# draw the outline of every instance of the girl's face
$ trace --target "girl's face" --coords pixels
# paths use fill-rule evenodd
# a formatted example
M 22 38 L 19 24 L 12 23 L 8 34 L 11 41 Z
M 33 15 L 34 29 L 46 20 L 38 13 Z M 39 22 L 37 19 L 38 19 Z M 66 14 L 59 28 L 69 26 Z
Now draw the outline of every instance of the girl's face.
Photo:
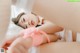
M 38 17 L 33 14 L 26 14 L 22 16 L 21 17 L 18 23 L 18 24 L 24 28 L 35 27 L 38 23 Z

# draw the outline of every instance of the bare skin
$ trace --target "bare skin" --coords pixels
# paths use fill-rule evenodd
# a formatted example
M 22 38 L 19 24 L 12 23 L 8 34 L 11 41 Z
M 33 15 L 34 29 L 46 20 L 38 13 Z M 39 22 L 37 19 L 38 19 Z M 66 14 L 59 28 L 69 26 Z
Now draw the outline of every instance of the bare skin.
M 22 36 L 18 36 L 17 39 L 14 40 L 13 38 L 11 42 L 11 40 L 6 41 L 6 44 L 3 45 L 3 48 L 7 49 L 8 46 L 9 47 L 11 48 L 9 49 L 8 50 L 12 53 L 16 52 L 15 53 L 19 52 L 23 52 L 26 53 L 28 49 L 32 46 L 32 41 L 33 41 L 31 37 L 26 39 L 22 38 Z M 58 41 L 56 40 L 60 38 L 57 36 L 56 38 L 56 35 L 49 34 L 48 36 L 51 42 L 55 41 L 53 42 Z M 47 42 L 46 37 L 44 36 L 43 35 L 43 40 L 42 44 L 48 43 Z M 10 46 L 10 44 L 11 44 L 11 45 Z M 24 49 L 23 50 L 23 48 L 24 48 Z
M 32 44 L 31 44 L 32 43 L 32 38 L 31 37 L 27 39 L 27 41 L 24 41 L 24 39 L 23 38 L 19 36 L 19 37 L 15 37 L 13 39 L 10 39 L 9 41 L 5 41 L 5 44 L 2 46 L 3 48 L 7 49 L 8 46 L 10 46 L 10 49 L 9 50 L 10 52 L 14 53 L 14 52 L 16 53 L 20 51 L 23 52 L 24 51 L 24 53 L 26 52 L 24 50 L 27 49 L 28 50 L 28 47 L 27 46 L 30 46 L 29 48 L 31 47 Z M 51 43 L 53 40 L 54 42 L 57 41 L 59 39 L 59 36 L 56 35 L 54 34 L 53 33 L 58 32 L 64 29 L 52 23 L 50 21 L 44 21 L 44 25 L 40 26 L 40 27 L 37 27 L 38 29 L 45 31 L 46 33 L 48 33 L 48 36 L 50 39 Z M 19 45 L 21 45 L 21 47 L 24 47 L 25 46 L 26 48 L 25 49 L 21 49 L 16 51 L 15 49 L 19 48 L 20 46 Z M 47 41 L 46 38 L 43 36 L 43 38 L 44 39 L 42 45 L 43 43 L 47 43 Z M 28 25 L 30 27 L 30 26 L 35 26 L 35 24 L 34 25 Z M 21 21 L 22 23 L 26 23 L 26 22 L 23 22 Z M 23 16 L 21 20 L 23 20 Z M 34 15 L 31 15 L 35 17 Z M 34 20 L 37 20 L 37 19 L 34 19 Z M 25 25 L 23 25 L 25 27 Z M 24 42 L 22 43 L 22 42 Z M 35 22 L 35 21 L 34 21 Z M 20 23 L 20 22 L 19 22 Z M 52 34 L 51 33 L 52 33 Z M 25 43 L 24 43 L 25 42 Z M 14 49 L 13 48 L 14 48 Z
M 35 27 L 39 22 L 39 16 L 29 13 L 29 14 L 22 15 L 18 22 L 18 24 L 24 28 Z M 38 27 L 37 28 L 46 32 L 47 33 L 55 33 L 63 30 L 63 28 L 53 23 L 48 20 L 44 20 L 43 23 L 45 23 Z
M 54 42 L 56 43 L 52 42 L 54 43 L 46 44 L 42 45 L 37 48 L 37 53 L 80 53 L 80 43 L 76 42 Z M 62 48 L 62 49 L 61 50 L 61 48 Z

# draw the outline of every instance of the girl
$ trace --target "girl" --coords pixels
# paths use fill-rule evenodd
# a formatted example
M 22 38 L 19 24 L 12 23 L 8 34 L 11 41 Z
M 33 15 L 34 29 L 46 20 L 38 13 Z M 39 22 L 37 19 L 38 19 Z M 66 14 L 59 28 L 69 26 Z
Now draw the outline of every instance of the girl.
M 48 20 L 43 19 L 41 16 L 37 15 L 34 13 L 29 13 L 27 14 L 23 12 L 24 13 L 20 13 L 17 17 L 12 19 L 12 20 L 16 25 L 20 26 L 25 29 L 26 28 L 32 27 L 36 27 L 41 30 L 45 31 L 47 33 L 55 33 L 63 30 L 63 28 L 59 26 L 56 25 Z
M 6 45 L 2 47 L 4 48 L 8 48 L 6 47 L 10 46 L 9 51 L 11 51 L 11 53 L 15 53 L 13 52 L 18 53 L 19 52 L 26 53 L 22 51 L 24 51 L 24 49 L 18 47 L 20 47 L 20 46 L 25 47 L 23 46 L 24 44 L 26 49 L 28 49 L 32 46 L 38 46 L 44 43 L 51 42 L 52 41 L 56 41 L 61 38 L 61 37 L 55 34 L 55 33 L 63 30 L 63 28 L 58 26 L 53 23 L 49 22 L 51 21 L 45 20 L 41 17 L 33 13 L 25 14 L 26 13 L 21 13 L 16 17 L 18 18 L 13 18 L 12 21 L 19 26 L 23 27 L 24 29 L 19 35 L 19 39 L 18 37 L 16 38 L 17 40 L 10 41 L 12 40 L 7 41 L 7 43 L 5 44 Z M 14 50 L 16 49 L 19 51 Z

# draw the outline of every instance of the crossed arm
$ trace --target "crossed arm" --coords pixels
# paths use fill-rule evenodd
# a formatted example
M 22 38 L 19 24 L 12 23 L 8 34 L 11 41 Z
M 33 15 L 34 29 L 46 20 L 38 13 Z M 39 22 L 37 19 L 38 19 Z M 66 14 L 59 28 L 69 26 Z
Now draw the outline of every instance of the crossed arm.
M 63 30 L 63 28 L 47 20 L 45 20 L 43 25 L 38 27 L 37 28 L 46 32 L 47 33 L 55 33 Z

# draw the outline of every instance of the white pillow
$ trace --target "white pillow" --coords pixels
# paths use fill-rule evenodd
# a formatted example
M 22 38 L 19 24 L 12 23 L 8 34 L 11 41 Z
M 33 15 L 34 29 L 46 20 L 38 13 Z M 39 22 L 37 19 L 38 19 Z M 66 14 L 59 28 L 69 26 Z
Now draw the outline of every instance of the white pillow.
M 22 30 L 24 29 L 16 25 L 11 21 L 10 22 L 7 33 L 7 38 L 12 38 L 13 36 L 17 36 L 21 30 Z

